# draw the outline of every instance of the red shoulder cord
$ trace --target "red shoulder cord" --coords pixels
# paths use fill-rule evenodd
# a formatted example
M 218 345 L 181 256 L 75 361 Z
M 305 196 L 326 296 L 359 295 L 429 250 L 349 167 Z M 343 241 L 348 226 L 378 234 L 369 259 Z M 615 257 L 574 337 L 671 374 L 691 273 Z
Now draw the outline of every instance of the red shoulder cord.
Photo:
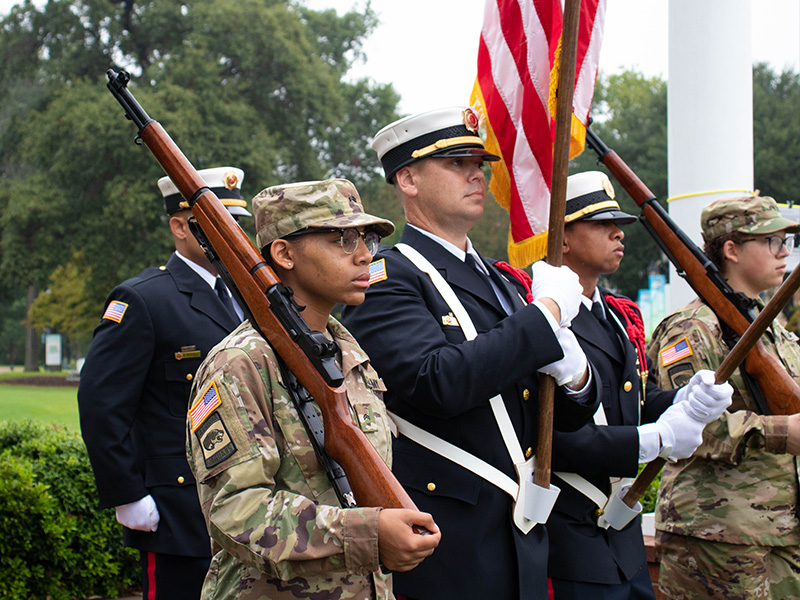
M 529 304 L 533 302 L 533 297 L 531 292 L 532 278 L 523 270 L 513 266 L 506 262 L 502 261 L 498 261 L 494 263 L 494 265 L 509 274 L 520 282 L 526 291 L 526 300 Z
M 645 347 L 645 334 L 643 321 L 640 309 L 636 303 L 629 299 L 615 296 L 607 293 L 604 297 L 607 303 L 618 311 L 623 317 L 625 321 L 625 329 L 628 337 L 635 346 L 639 358 L 640 370 L 643 380 L 643 384 L 647 374 L 647 365 Z

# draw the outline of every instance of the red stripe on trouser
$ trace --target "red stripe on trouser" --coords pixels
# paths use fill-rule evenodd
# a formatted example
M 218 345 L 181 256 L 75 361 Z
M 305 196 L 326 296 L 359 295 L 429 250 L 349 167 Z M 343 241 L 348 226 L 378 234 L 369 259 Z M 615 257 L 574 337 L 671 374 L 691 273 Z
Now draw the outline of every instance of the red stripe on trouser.
M 554 592 L 551 578 L 548 577 L 548 596 L 549 600 L 554 600 Z
M 156 562 L 156 557 L 154 552 L 147 552 L 147 570 L 148 592 L 147 600 L 155 600 L 156 596 L 156 582 L 155 578 Z

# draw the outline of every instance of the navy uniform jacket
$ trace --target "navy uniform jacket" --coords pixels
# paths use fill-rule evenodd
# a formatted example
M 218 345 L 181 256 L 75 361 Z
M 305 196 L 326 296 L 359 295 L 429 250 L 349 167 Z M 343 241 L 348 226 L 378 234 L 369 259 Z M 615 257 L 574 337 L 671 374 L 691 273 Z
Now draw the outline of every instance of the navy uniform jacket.
M 536 448 L 538 368 L 564 356 L 545 317 L 536 306 L 524 307 L 517 291 L 490 262 L 485 261 L 494 281 L 506 292 L 516 311 L 510 317 L 475 272 L 442 246 L 408 226 L 400 239 L 422 253 L 449 283 L 471 317 L 479 335 L 474 341 L 466 341 L 461 328 L 448 317 L 450 310 L 426 274 L 418 269 L 395 248 L 381 250 L 376 259 L 385 261 L 387 279 L 370 285 L 363 305 L 345 308 L 344 321 L 371 359 L 389 389 L 384 398 L 390 410 L 498 468 L 516 480 L 515 472 L 489 404 L 489 399 L 501 391 L 523 451 Z M 546 598 L 547 533 L 541 524 L 524 536 L 513 524 L 511 496 L 460 466 L 402 436 L 393 443 L 393 471 L 420 510 L 431 513 L 442 532 L 441 543 L 434 553 L 412 571 L 394 574 L 395 593 L 422 599 Z M 596 408 L 595 393 L 587 406 L 578 405 L 557 391 L 555 418 L 560 426 L 574 429 L 587 422 Z
M 149 493 L 154 499 L 160 515 L 158 530 L 154 533 L 124 529 L 125 545 L 147 551 L 186 556 L 210 557 L 210 542 L 185 452 L 185 427 L 191 385 L 195 372 L 210 349 L 238 325 L 209 285 L 174 253 L 165 267 L 147 269 L 113 289 L 105 304 L 115 300 L 129 304 L 120 323 L 104 318 L 95 330 L 93 341 L 81 372 L 78 396 L 82 434 L 88 450 L 102 507 L 111 507 L 136 501 Z
M 591 311 L 582 306 L 571 327 L 589 360 L 602 376 L 602 403 L 609 426 L 587 425 L 572 433 L 554 431 L 553 448 L 553 470 L 578 473 L 607 495 L 610 490 L 609 477 L 635 477 L 638 469 L 639 443 L 636 425 L 655 421 L 672 403 L 676 391 L 663 391 L 648 377 L 644 403 L 641 402 L 641 381 L 639 377 L 635 347 L 612 318 L 611 322 L 622 336 L 624 354 L 609 340 L 608 335 Z M 562 490 L 547 525 L 550 536 L 550 559 L 548 571 L 551 577 L 575 581 L 610 584 L 629 580 L 646 562 L 640 519 L 635 517 L 622 531 L 598 528 L 596 517 L 597 506 L 585 496 L 555 476 L 554 481 Z M 624 325 L 625 319 L 604 301 L 607 317 L 613 310 Z M 609 291 L 600 287 L 600 293 L 603 298 Z

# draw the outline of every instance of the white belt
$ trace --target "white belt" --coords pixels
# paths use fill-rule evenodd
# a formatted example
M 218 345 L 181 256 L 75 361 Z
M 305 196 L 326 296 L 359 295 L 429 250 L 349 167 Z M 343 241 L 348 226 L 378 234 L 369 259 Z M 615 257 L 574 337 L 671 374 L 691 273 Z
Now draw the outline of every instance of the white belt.
M 633 482 L 633 478 L 623 478 L 611 479 L 611 495 L 607 496 L 590 482 L 578 474 L 566 472 L 554 472 L 554 474 L 592 501 L 598 508 L 598 526 L 606 529 L 610 526 L 616 529 L 621 529 L 637 514 L 642 511 L 640 504 L 638 510 L 629 508 L 621 502 L 622 495 Z M 594 416 L 594 423 L 599 426 L 607 426 L 607 419 L 601 402 Z

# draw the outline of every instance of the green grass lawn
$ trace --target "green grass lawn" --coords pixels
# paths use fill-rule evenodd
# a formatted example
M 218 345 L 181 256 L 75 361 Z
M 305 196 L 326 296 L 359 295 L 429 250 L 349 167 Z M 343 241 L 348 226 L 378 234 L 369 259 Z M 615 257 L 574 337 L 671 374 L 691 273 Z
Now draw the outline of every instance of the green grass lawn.
M 66 426 L 75 431 L 79 431 L 79 420 L 77 402 L 77 386 L 36 386 L 1 383 L 0 388 L 0 420 L 21 420 L 32 419 L 48 423 L 55 423 Z

